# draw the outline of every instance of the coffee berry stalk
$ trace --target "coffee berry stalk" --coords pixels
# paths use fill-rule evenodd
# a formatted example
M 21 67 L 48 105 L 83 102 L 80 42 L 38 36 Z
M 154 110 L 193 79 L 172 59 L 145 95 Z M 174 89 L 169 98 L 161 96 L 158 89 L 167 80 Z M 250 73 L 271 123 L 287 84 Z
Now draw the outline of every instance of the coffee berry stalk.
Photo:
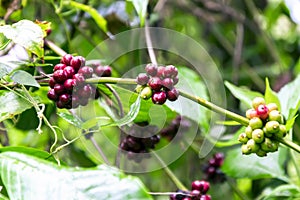
M 246 116 L 249 120 L 249 124 L 246 128 L 244 132 L 239 135 L 238 139 L 242 144 L 241 149 L 243 154 L 248 155 L 254 153 L 258 156 L 262 157 L 268 155 L 266 153 L 278 151 L 279 143 L 278 139 L 283 139 L 286 135 L 286 127 L 284 123 L 284 119 L 282 115 L 278 110 L 278 106 L 274 103 L 266 104 L 265 99 L 261 97 L 257 97 L 252 100 L 252 108 L 246 111 Z

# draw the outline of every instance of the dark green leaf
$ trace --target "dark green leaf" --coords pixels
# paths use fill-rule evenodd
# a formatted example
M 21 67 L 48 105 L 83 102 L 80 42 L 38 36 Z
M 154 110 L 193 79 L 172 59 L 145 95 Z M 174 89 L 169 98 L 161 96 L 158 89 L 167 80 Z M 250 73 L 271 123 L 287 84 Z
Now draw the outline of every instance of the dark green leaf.
M 258 92 L 256 92 L 252 91 L 247 88 L 243 87 L 238 87 L 232 84 L 227 81 L 225 81 L 225 84 L 226 86 L 234 96 L 242 102 L 248 107 L 251 108 L 252 106 L 252 100 L 256 97 L 263 97 L 263 95 Z
M 14 72 L 11 76 L 11 78 L 14 82 L 28 86 L 34 86 L 39 88 L 40 86 L 37 81 L 36 81 L 32 75 L 25 71 L 21 70 L 18 70 Z
M 6 119 L 8 119 L 12 118 L 16 115 L 21 113 L 26 110 L 32 107 L 32 104 L 27 101 L 19 96 L 13 92 L 9 91 L 0 91 L 0 103 L 1 101 L 0 108 L 0 122 Z
M 81 128 L 83 122 L 78 118 L 74 115 L 70 113 L 67 110 L 66 112 L 62 110 L 56 114 L 58 115 L 65 120 L 71 124 L 78 128 Z
M 0 33 L 4 34 L 6 38 L 11 39 L 13 42 L 22 46 L 26 49 L 35 54 L 39 57 L 43 57 L 44 53 L 43 44 L 43 32 L 41 28 L 36 24 L 31 21 L 27 20 L 20 20 L 20 21 L 11 25 L 8 25 L 0 26 Z
M 229 151 L 222 167 L 222 171 L 227 175 L 234 178 L 248 178 L 252 179 L 269 178 L 277 178 L 287 182 L 287 178 L 284 176 L 284 172 L 282 166 L 280 166 L 279 158 L 280 152 L 270 153 L 265 157 L 259 157 L 253 154 L 249 155 L 242 155 L 240 147 Z
M 134 199 L 145 200 L 152 199 L 150 195 L 147 192 L 145 187 L 138 178 L 131 176 L 127 176 L 115 168 L 104 165 L 101 165 L 95 168 L 74 168 L 54 165 L 56 164 L 21 153 L 13 152 L 5 152 L 0 154 L 1 178 L 4 185 L 7 190 L 10 199 L 17 199 L 21 200 L 30 199 L 34 200 L 49 199 L 49 194 L 52 199 L 83 199 L 96 200 L 100 199 L 115 200 Z
M 107 121 L 111 119 L 109 117 L 105 117 L 105 116 L 103 117 L 98 117 L 92 118 L 88 120 L 83 123 L 82 122 L 81 128 L 83 129 L 87 129 L 91 128 L 95 126 L 100 126 L 104 124 L 106 120 Z
M 300 94 L 299 96 L 300 90 L 300 75 L 298 75 L 295 80 L 294 80 L 286 85 L 278 92 L 278 96 L 280 100 L 281 104 L 281 111 L 282 113 L 285 117 L 288 120 L 294 117 L 298 110 L 300 105 Z
M 266 81 L 265 95 L 264 95 L 266 103 L 268 104 L 269 103 L 276 103 L 278 107 L 279 112 L 281 109 L 281 107 L 279 99 L 276 92 L 273 91 L 270 86 L 268 78 L 266 78 L 265 83 Z

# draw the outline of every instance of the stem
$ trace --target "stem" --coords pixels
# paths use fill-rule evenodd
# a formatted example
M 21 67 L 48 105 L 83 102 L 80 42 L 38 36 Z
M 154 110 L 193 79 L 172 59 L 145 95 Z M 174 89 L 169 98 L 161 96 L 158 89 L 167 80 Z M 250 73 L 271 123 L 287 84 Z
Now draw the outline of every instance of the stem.
M 65 52 L 65 51 L 52 42 L 48 40 L 45 40 L 45 45 L 46 45 L 53 51 L 58 55 L 63 56 L 68 53 Z
M 136 79 L 124 78 L 107 77 L 102 77 L 98 78 L 91 78 L 86 80 L 86 83 L 96 83 L 94 84 L 101 83 L 105 83 L 118 84 L 116 83 L 121 84 L 137 84 L 136 81 Z
M 180 90 L 180 92 L 179 90 L 180 95 L 193 101 L 213 111 L 226 116 L 236 121 L 245 126 L 248 126 L 249 122 L 250 121 L 246 118 L 242 116 L 227 110 L 216 105 L 202 98 L 195 96 L 192 95 L 187 93 Z
M 300 146 L 293 142 L 289 140 L 285 140 L 282 138 L 276 138 L 276 140 L 283 144 L 299 153 L 300 153 Z
M 105 85 L 112 93 L 115 97 L 117 101 L 120 111 L 120 116 L 121 118 L 124 117 L 124 111 L 120 96 L 118 94 L 114 89 L 115 88 L 112 88 L 109 84 L 105 84 Z
M 94 137 L 93 136 L 92 134 L 89 138 L 93 145 L 101 156 L 104 161 L 107 165 L 110 165 L 110 163 L 106 156 L 105 155 L 100 147 L 97 143 Z
M 146 19 L 145 28 L 145 33 L 147 48 L 151 62 L 156 65 L 157 65 L 157 61 L 156 58 L 152 45 L 151 36 L 150 38 L 149 28 L 147 20 Z
M 163 167 L 163 168 L 166 173 L 175 184 L 179 190 L 180 189 L 183 190 L 188 191 L 188 190 L 180 181 L 176 176 L 168 167 L 160 157 L 153 151 L 151 151 L 155 156 L 159 162 L 160 162 Z

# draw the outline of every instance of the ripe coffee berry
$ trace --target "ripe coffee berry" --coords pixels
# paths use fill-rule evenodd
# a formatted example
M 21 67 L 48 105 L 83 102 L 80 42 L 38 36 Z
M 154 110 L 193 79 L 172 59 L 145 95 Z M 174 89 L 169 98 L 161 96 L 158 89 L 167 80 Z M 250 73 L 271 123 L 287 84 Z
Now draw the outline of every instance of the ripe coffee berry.
M 155 104 L 159 104 L 161 105 L 165 103 L 167 99 L 166 93 L 164 91 L 160 91 L 158 92 L 154 92 L 152 96 L 152 102 Z
M 91 78 L 93 74 L 94 71 L 92 70 L 94 69 L 88 66 L 85 66 L 83 67 L 78 70 L 78 74 L 80 74 L 86 78 Z
M 137 84 L 142 85 L 146 85 L 148 83 L 149 79 L 150 78 L 146 75 L 148 74 L 142 73 L 140 73 L 137 78 L 136 80 Z
M 69 109 L 72 108 L 76 108 L 80 105 L 87 105 L 90 98 L 96 99 L 100 96 L 96 88 L 85 82 L 85 78 L 91 78 L 93 74 L 93 68 L 85 66 L 85 60 L 82 56 L 78 56 L 74 57 L 69 54 L 67 54 L 61 58 L 61 63 L 55 65 L 54 70 L 53 77 L 50 78 L 49 83 L 50 88 L 53 88 L 47 93 L 48 98 L 56 102 L 57 108 L 65 108 Z M 103 67 L 103 73 L 101 74 L 111 75 L 111 68 L 108 66 Z M 94 94 L 93 91 L 97 91 Z
M 166 78 L 162 80 L 162 85 L 167 89 L 171 90 L 173 88 L 174 84 L 172 79 L 170 78 Z
M 66 65 L 69 66 L 71 65 L 71 61 L 73 58 L 74 57 L 70 54 L 67 54 L 63 56 L 61 60 L 61 63 Z
M 148 83 L 151 89 L 155 91 L 160 91 L 160 90 L 162 87 L 162 82 L 160 78 L 156 77 L 152 77 L 152 79 L 151 77 Z
M 53 73 L 53 77 L 55 81 L 59 83 L 63 83 L 67 78 L 67 76 L 64 71 L 65 70 L 58 69 L 60 70 L 58 70 Z
M 102 76 L 105 77 L 110 77 L 112 73 L 111 67 L 109 66 L 104 66 L 104 71 Z
M 258 106 L 256 110 L 257 114 L 260 118 L 264 120 L 265 119 L 268 117 L 268 109 L 266 105 L 262 104 Z
M 47 94 L 47 97 L 51 100 L 56 101 L 58 98 L 57 94 L 55 93 L 54 89 L 50 89 Z
M 177 100 L 179 95 L 179 91 L 175 88 L 171 88 L 173 89 L 167 91 L 167 99 L 171 101 L 176 101 Z
M 157 66 L 153 64 L 147 64 L 145 68 L 146 72 L 148 75 L 153 77 L 156 76 L 157 72 Z
M 202 180 L 196 180 L 194 181 L 193 181 L 191 186 L 192 190 L 196 190 L 200 191 L 201 194 L 207 194 L 205 193 L 209 190 L 210 186 L 209 182 Z
M 56 64 L 53 71 L 62 70 L 66 67 L 68 67 L 64 64 L 58 63 L 60 64 Z
M 166 66 L 164 71 L 163 72 L 163 76 L 166 77 L 174 78 L 175 77 L 178 75 L 178 71 L 176 67 L 172 65 L 167 65 L 169 66 Z

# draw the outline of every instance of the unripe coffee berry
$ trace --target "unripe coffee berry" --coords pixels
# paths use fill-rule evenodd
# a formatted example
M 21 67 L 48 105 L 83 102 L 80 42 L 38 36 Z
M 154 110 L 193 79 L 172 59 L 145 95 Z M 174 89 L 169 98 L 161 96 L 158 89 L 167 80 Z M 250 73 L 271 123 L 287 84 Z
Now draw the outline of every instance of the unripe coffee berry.
M 270 103 L 266 105 L 268 109 L 269 113 L 270 112 L 274 110 L 278 110 L 278 107 L 276 103 Z
M 140 94 L 140 96 L 144 99 L 149 99 L 152 95 L 152 91 L 150 87 L 147 86 L 143 88 Z
M 252 133 L 252 139 L 257 143 L 262 143 L 264 140 L 264 134 L 263 130 L 259 129 L 255 129 Z
M 276 121 L 270 121 L 266 123 L 265 128 L 266 126 L 266 131 L 270 133 L 275 133 L 279 131 L 279 123 Z
M 255 97 L 252 101 L 252 107 L 256 110 L 257 109 L 259 105 L 264 105 L 265 103 L 265 102 L 264 98 L 260 97 Z
M 257 111 L 253 109 L 248 109 L 246 112 L 246 117 L 249 119 L 251 119 L 255 117 L 258 117 Z
M 247 146 L 251 153 L 256 153 L 259 149 L 260 148 L 258 144 L 253 140 L 255 139 L 249 139 L 246 145 L 247 145 Z
M 257 117 L 255 117 L 249 120 L 249 126 L 254 130 L 255 129 L 259 129 L 263 127 L 263 123 L 261 119 Z
M 280 123 L 280 124 L 283 123 L 283 118 L 281 114 L 278 110 L 274 110 L 270 112 L 268 117 L 269 121 L 276 121 Z
M 274 141 L 269 138 L 265 138 L 265 140 L 262 144 L 261 142 L 261 148 L 263 151 L 270 152 L 274 152 L 278 150 L 279 143 L 276 141 Z
M 261 149 L 259 149 L 256 153 L 256 155 L 260 157 L 264 157 L 267 156 L 267 153 Z
M 247 144 L 243 144 L 241 147 L 242 154 L 247 155 L 251 154 L 251 150 L 248 148 Z
M 242 143 L 247 143 L 249 139 L 246 134 L 247 133 L 241 133 L 238 138 L 238 141 Z
M 286 126 L 282 124 L 280 124 L 279 129 L 279 131 L 275 133 L 275 136 L 279 138 L 282 138 L 286 136 Z
M 253 129 L 249 126 L 248 125 L 245 129 L 245 133 L 248 138 L 252 138 L 252 133 Z

